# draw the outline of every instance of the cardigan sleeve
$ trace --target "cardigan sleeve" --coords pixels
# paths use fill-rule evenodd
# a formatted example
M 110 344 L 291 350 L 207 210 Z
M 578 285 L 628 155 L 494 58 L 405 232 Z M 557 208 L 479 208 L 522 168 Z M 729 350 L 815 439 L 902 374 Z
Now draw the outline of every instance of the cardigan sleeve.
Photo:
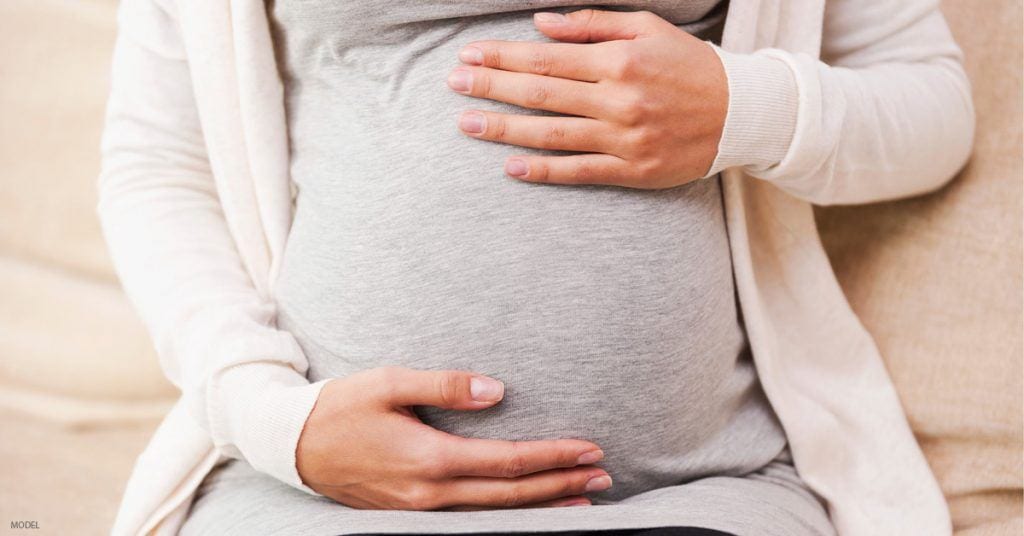
M 124 290 L 149 331 L 166 377 L 181 390 L 189 411 L 224 456 L 246 459 L 252 466 L 310 494 L 320 495 L 303 484 L 295 466 L 295 449 L 304 424 L 326 380 L 310 384 L 305 375 L 309 363 L 292 335 L 275 327 L 276 306 L 257 291 L 240 258 L 219 201 L 194 100 L 188 65 L 171 12 L 149 0 L 124 0 L 119 9 L 119 31 L 113 53 L 110 90 L 101 145 L 102 159 L 97 210 L 111 258 Z
M 907 197 L 930 192 L 946 184 L 968 160 L 973 142 L 975 123 L 970 85 L 962 65 L 962 55 L 935 0 L 831 0 L 826 2 L 821 59 L 773 48 L 742 54 L 717 49 L 729 79 L 730 106 L 717 157 L 709 175 L 728 167 L 741 166 L 746 174 L 772 183 L 794 196 L 820 205 L 865 203 Z

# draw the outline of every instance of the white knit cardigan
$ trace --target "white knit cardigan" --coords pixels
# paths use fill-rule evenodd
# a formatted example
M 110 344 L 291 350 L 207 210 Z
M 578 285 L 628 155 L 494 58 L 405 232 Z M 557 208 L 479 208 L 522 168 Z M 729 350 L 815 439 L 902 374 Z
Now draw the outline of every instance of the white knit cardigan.
M 973 140 L 974 114 L 960 53 L 934 0 L 732 0 L 719 54 L 729 78 L 729 111 L 713 172 L 722 171 L 726 216 L 739 300 L 760 380 L 786 431 L 799 474 L 825 501 L 841 536 L 916 535 L 942 536 L 952 532 L 945 500 L 913 436 L 875 344 L 847 304 L 819 240 L 810 204 L 860 203 L 904 197 L 934 190 L 947 182 L 966 161 Z M 113 534 L 177 533 L 199 483 L 214 465 L 234 456 L 310 494 L 296 472 L 294 452 L 302 426 L 325 380 L 312 384 L 305 378 L 308 362 L 291 334 L 276 328 L 271 284 L 278 270 L 293 211 L 283 96 L 262 0 L 122 0 L 104 138 L 98 211 L 111 254 L 125 290 L 151 332 L 164 372 L 183 393 L 137 460 L 113 528 Z

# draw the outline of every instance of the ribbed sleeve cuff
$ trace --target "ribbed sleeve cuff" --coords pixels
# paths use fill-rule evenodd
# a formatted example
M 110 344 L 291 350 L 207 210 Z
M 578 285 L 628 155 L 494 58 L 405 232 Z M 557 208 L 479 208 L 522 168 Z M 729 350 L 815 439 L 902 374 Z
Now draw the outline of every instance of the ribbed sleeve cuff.
M 729 95 L 729 106 L 717 156 L 706 177 L 712 176 L 729 167 L 743 166 L 752 171 L 765 170 L 781 162 L 788 152 L 795 128 L 798 108 L 798 92 L 794 74 L 785 62 L 771 56 L 770 50 L 759 51 L 751 54 L 739 54 L 726 51 L 712 44 L 724 67 L 728 79 Z
M 220 447 L 229 457 L 242 457 L 253 467 L 311 495 L 321 495 L 303 483 L 296 467 L 296 448 L 306 420 L 313 408 L 323 386 L 329 379 L 312 383 L 288 365 L 270 361 L 261 361 L 241 364 L 226 369 L 215 377 L 211 395 L 219 407 L 218 415 L 231 443 Z

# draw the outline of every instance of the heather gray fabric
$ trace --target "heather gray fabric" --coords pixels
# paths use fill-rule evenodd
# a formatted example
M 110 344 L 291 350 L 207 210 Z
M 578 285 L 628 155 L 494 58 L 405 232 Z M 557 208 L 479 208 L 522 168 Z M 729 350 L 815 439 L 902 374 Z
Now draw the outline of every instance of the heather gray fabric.
M 182 534 L 433 532 L 565 530 L 697 525 L 739 534 L 832 535 L 826 512 L 791 468 L 784 434 L 757 381 L 737 308 L 718 177 L 656 192 L 607 186 L 564 186 L 526 183 L 505 177 L 501 167 L 507 155 L 529 152 L 559 154 L 467 138 L 454 127 L 457 114 L 468 107 L 534 115 L 542 112 L 456 94 L 444 84 L 462 45 L 476 39 L 547 40 L 532 26 L 531 12 L 553 6 L 586 6 L 581 2 L 438 1 L 434 2 L 344 2 L 279 0 L 269 8 L 286 94 L 292 176 L 298 188 L 297 211 L 275 291 L 281 306 L 280 326 L 294 333 L 309 358 L 311 381 L 389 364 L 425 369 L 460 368 L 503 379 L 507 393 L 500 405 L 475 413 L 416 407 L 417 412 L 429 425 L 463 436 L 505 439 L 584 438 L 601 445 L 614 487 L 592 496 L 595 507 L 481 512 L 373 512 L 357 510 L 300 492 L 237 461 L 207 476 Z M 715 39 L 725 10 L 715 0 L 617 2 L 625 9 L 649 9 L 702 38 Z
M 340 505 L 327 498 L 308 495 L 252 468 L 245 461 L 232 460 L 210 472 L 197 492 L 198 496 L 179 534 L 185 536 L 317 535 L 385 533 L 431 533 L 444 534 L 506 531 L 510 532 L 613 529 L 617 528 L 669 526 L 697 526 L 725 531 L 740 536 L 794 536 L 835 534 L 822 508 L 799 481 L 790 463 L 790 457 L 787 449 L 773 462 L 753 473 L 740 477 L 710 477 L 682 485 L 663 488 L 634 496 L 617 503 L 580 507 L 484 510 L 471 512 L 356 510 Z

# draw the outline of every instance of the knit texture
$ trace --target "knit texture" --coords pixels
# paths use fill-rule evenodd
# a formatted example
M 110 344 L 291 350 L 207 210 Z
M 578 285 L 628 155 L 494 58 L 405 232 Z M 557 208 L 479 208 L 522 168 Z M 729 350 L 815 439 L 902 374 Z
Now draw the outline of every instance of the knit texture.
M 794 76 L 785 63 L 762 52 L 750 54 L 738 54 L 729 52 L 716 45 L 711 44 L 724 66 L 728 81 L 729 102 L 727 115 L 716 158 L 707 175 L 714 175 L 729 167 L 743 166 L 751 171 L 764 170 L 781 162 L 789 149 L 796 123 L 798 93 Z
M 787 2 L 734 2 L 721 47 L 742 55 L 772 46 L 797 75 L 798 106 L 796 130 L 783 162 L 755 175 L 737 166 L 723 170 L 723 195 L 738 296 L 762 385 L 786 430 L 801 477 L 828 501 L 831 517 L 841 534 L 950 534 L 950 523 L 943 497 L 912 435 L 876 347 L 846 303 L 819 242 L 810 203 L 874 202 L 933 190 L 946 183 L 965 162 L 973 134 L 973 110 L 959 52 L 935 1 L 919 0 L 894 3 L 833 0 L 823 13 L 820 2 Z M 101 219 L 107 229 L 122 229 L 107 236 L 111 255 L 128 292 L 153 333 L 170 334 L 184 342 L 160 347 L 162 361 L 190 377 L 181 384 L 200 397 L 204 375 L 237 364 L 216 354 L 181 352 L 203 324 L 189 321 L 192 310 L 221 311 L 213 317 L 238 316 L 250 322 L 218 322 L 217 339 L 226 340 L 274 330 L 258 298 L 265 297 L 288 234 L 287 142 L 280 83 L 262 1 L 164 3 L 134 0 L 120 3 L 121 33 L 115 47 L 104 147 Z M 158 528 L 159 534 L 174 533 L 193 493 L 217 452 L 198 412 L 209 406 L 181 400 L 141 456 L 128 484 L 113 532 L 120 535 Z M 301 375 L 307 363 L 301 355 L 274 356 Z M 241 357 L 242 362 L 266 361 L 261 354 Z M 195 364 L 213 355 L 213 368 Z

